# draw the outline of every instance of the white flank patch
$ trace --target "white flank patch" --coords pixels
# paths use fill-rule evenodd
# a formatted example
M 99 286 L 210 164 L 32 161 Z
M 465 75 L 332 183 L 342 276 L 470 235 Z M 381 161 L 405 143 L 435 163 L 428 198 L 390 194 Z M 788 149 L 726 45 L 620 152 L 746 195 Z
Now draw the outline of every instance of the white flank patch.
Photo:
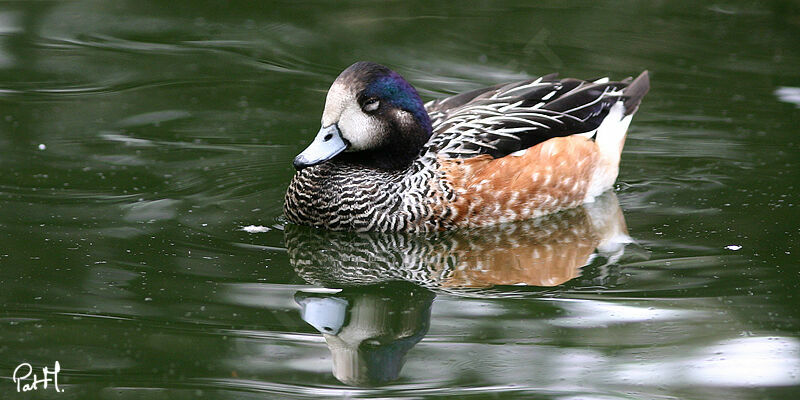
M 603 77 L 605 78 L 601 78 L 594 81 L 594 83 L 599 84 L 601 84 L 608 83 L 610 79 L 608 78 L 610 77 Z
M 525 149 L 519 150 L 512 153 L 510 153 L 510 156 L 520 157 L 525 155 L 528 149 L 527 148 Z
M 603 155 L 612 159 L 619 157 L 624 138 L 632 119 L 632 115 L 624 116 L 625 109 L 623 101 L 619 101 L 611 107 L 608 114 L 599 127 L 598 126 L 596 141 Z
M 633 114 L 625 116 L 625 109 L 623 101 L 619 101 L 611 107 L 608 114 L 598 128 L 595 140 L 600 152 L 602 159 L 601 163 L 594 172 L 590 182 L 584 202 L 591 202 L 594 198 L 613 186 L 618 173 L 618 166 L 622 149 L 628 128 L 631 122 Z
M 271 228 L 263 226 L 249 225 L 247 226 L 241 227 L 241 230 L 251 234 L 258 233 L 263 233 L 267 232 L 271 230 Z

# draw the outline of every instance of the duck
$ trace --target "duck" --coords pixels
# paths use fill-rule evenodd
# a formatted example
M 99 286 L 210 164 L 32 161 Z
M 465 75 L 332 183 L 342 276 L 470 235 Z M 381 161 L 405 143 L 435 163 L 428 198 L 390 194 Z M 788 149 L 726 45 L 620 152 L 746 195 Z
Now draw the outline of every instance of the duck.
M 292 161 L 296 171 L 287 189 L 283 211 L 287 222 L 330 230 L 402 232 L 422 233 L 489 226 L 534 218 L 587 204 L 614 186 L 619 170 L 620 160 L 629 125 L 650 85 L 648 72 L 616 82 L 606 78 L 587 80 L 571 78 L 560 79 L 555 74 L 482 88 L 424 103 L 415 88 L 398 73 L 378 63 L 359 61 L 348 67 L 334 80 L 326 95 L 320 129 L 310 144 Z

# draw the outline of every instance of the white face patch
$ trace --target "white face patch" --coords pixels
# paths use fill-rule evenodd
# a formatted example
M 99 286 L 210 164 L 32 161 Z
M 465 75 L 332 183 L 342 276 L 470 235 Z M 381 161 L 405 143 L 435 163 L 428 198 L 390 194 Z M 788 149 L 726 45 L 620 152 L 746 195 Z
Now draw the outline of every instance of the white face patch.
M 328 92 L 326 97 L 326 101 L 321 122 L 323 127 L 326 127 L 338 122 L 343 110 L 347 103 L 355 101 L 354 95 L 349 92 L 345 86 L 340 83 L 334 82 Z
M 385 131 L 383 123 L 376 117 L 365 114 L 359 106 L 354 100 L 346 106 L 339 119 L 338 125 L 341 133 L 344 138 L 349 141 L 351 145 L 349 150 L 354 151 L 365 150 L 376 147 L 383 140 L 383 136 Z
M 321 122 L 323 127 L 337 124 L 342 135 L 350 144 L 348 151 L 356 151 L 365 150 L 376 147 L 383 139 L 385 127 L 381 120 L 364 112 L 357 102 L 356 95 L 344 85 L 335 81 L 328 92 Z M 375 110 L 380 105 L 376 101 Z

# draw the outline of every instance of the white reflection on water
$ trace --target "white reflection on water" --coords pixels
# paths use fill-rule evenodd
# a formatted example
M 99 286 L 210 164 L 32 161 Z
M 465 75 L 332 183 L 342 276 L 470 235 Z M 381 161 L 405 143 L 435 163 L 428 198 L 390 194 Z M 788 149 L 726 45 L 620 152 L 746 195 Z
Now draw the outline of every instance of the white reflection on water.
M 173 219 L 177 214 L 177 207 L 182 202 L 172 199 L 161 199 L 150 201 L 143 201 L 125 205 L 121 207 L 125 212 L 124 220 L 131 222 L 148 222 L 160 220 Z
M 6 49 L 5 36 L 14 33 L 21 31 L 20 21 L 20 14 L 16 12 L 9 12 L 0 12 L 0 68 L 7 68 L 13 66 L 16 62 L 16 58 L 12 53 L 12 52 Z
M 475 317 L 466 325 L 462 316 L 463 309 L 481 308 L 487 301 L 456 301 L 443 297 L 437 301 L 431 331 L 410 357 L 404 372 L 411 380 L 445 382 L 457 379 L 459 371 L 481 371 L 487 384 L 512 381 L 522 385 L 565 392 L 586 390 L 604 392 L 610 396 L 618 390 L 627 391 L 635 387 L 637 391 L 687 390 L 699 393 L 710 388 L 788 387 L 800 384 L 800 343 L 798 339 L 766 331 L 747 338 L 739 333 L 748 330 L 748 325 L 736 319 L 736 314 L 721 311 L 716 302 L 699 299 L 651 301 L 630 300 L 602 301 L 590 299 L 548 299 L 531 308 L 542 310 L 545 318 L 519 319 L 495 309 L 495 323 Z M 460 329 L 480 333 L 481 341 L 471 342 L 475 337 L 460 338 L 452 334 Z M 430 377 L 430 368 L 438 362 L 448 366 L 441 375 Z M 546 310 L 550 305 L 558 308 L 556 317 Z M 506 348 L 498 351 L 498 343 L 506 344 Z M 595 393 L 596 398 L 603 398 L 604 393 Z M 513 349 L 507 347 L 511 342 L 515 345 Z
M 796 338 L 775 336 L 741 338 L 718 341 L 710 345 L 691 350 L 685 357 L 677 354 L 671 359 L 655 362 L 625 365 L 615 373 L 617 379 L 633 381 L 643 384 L 656 385 L 672 385 L 679 384 L 736 387 L 759 386 L 787 386 L 800 384 L 800 343 Z M 682 353 L 681 349 L 676 349 L 675 353 Z
M 800 109 L 800 88 L 796 87 L 780 87 L 774 92 L 780 101 L 796 104 L 795 105 Z
M 589 300 L 569 300 L 563 299 L 561 305 L 562 309 L 568 311 L 569 317 L 559 317 L 549 322 L 553 325 L 572 328 L 587 328 L 604 327 L 614 324 L 632 323 L 649 321 L 651 322 L 673 320 L 689 320 L 700 319 L 708 314 L 701 311 L 647 307 L 639 307 Z

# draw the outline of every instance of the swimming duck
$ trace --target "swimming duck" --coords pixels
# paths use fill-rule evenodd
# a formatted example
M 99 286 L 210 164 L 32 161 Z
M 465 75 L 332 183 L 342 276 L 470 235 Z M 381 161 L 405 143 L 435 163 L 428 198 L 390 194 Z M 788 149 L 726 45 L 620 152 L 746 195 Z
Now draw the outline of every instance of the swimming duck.
M 415 88 L 393 70 L 372 62 L 357 62 L 341 72 L 328 91 L 320 128 L 312 143 L 293 160 L 297 171 L 288 188 L 283 209 L 289 222 L 334 230 L 430 232 L 466 227 L 477 227 L 532 218 L 585 204 L 612 187 L 617 177 L 620 158 L 630 120 L 650 87 L 647 70 L 634 79 L 613 82 L 606 78 L 597 80 L 559 79 L 553 74 L 518 82 L 497 85 L 423 103 Z

